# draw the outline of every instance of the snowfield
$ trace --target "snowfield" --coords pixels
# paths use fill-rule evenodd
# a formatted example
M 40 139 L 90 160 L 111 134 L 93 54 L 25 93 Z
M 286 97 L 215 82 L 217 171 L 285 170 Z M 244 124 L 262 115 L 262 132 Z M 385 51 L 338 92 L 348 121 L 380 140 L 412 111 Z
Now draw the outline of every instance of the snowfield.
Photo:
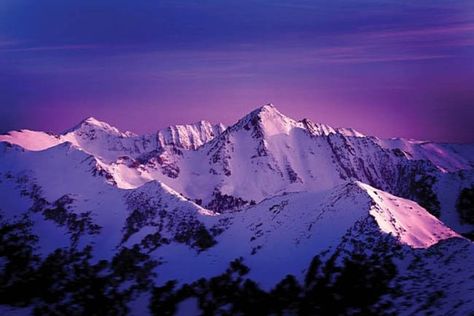
M 290 274 L 303 285 L 315 256 L 325 262 L 343 265 L 345 258 L 375 254 L 390 258 L 398 272 L 388 284 L 399 287 L 401 294 L 386 294 L 393 304 L 384 310 L 388 313 L 410 315 L 430 312 L 436 315 L 467 315 L 474 312 L 474 257 L 474 245 L 467 237 L 474 235 L 474 219 L 470 222 L 460 214 L 458 205 L 462 192 L 474 187 L 474 145 L 452 145 L 401 139 L 379 139 L 348 128 L 335 128 L 322 124 L 288 118 L 271 105 L 264 105 L 228 127 L 203 121 L 194 124 L 173 126 L 149 135 L 138 135 L 123 131 L 90 117 L 61 135 L 26 130 L 14 131 L 0 137 L 0 200 L 1 220 L 8 222 L 27 216 L 32 223 L 32 231 L 38 238 L 38 253 L 43 259 L 56 249 L 92 247 L 91 262 L 112 261 L 120 250 L 136 247 L 157 262 L 152 279 L 155 286 L 162 286 L 174 279 L 178 285 L 191 284 L 201 278 L 210 279 L 227 271 L 230 262 L 240 257 L 249 270 L 246 276 L 267 292 Z M 150 313 L 142 304 L 149 294 L 141 294 L 130 300 L 132 314 Z M 196 298 L 190 298 L 179 303 L 179 310 L 200 314 Z M 31 308 L 2 306 L 3 314 L 30 314 Z

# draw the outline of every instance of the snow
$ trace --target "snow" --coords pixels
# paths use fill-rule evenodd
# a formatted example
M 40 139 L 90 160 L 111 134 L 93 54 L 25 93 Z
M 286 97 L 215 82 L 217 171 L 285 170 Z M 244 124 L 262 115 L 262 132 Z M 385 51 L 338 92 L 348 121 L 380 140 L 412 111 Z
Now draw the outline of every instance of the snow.
M 121 132 L 116 128 L 104 122 L 98 120 L 90 116 L 74 127 L 61 134 L 57 135 L 41 132 L 27 130 L 13 131 L 4 135 L 0 135 L 0 142 L 6 142 L 18 145 L 28 150 L 32 150 L 36 151 L 43 150 L 53 147 L 65 142 L 69 142 L 87 152 L 108 163 L 112 163 L 121 157 L 128 156 L 135 158 L 144 153 L 161 149 L 169 145 L 173 145 L 185 149 L 196 149 L 220 134 L 225 130 L 225 126 L 222 124 L 213 125 L 205 120 L 194 124 L 171 126 L 165 129 L 159 131 L 155 134 L 139 136 L 129 132 Z
M 292 274 L 301 279 L 305 268 L 314 256 L 328 249 L 335 249 L 341 241 L 343 236 L 358 222 L 370 216 L 376 219 L 380 234 L 392 234 L 402 244 L 415 248 L 426 248 L 442 240 L 459 236 L 415 203 L 386 194 L 369 186 L 359 183 L 348 183 L 327 191 L 291 193 L 268 199 L 255 206 L 241 212 L 223 216 L 231 219 L 232 225 L 219 237 L 217 245 L 198 256 L 182 246 L 176 247 L 171 245 L 157 250 L 156 255 L 165 258 L 166 262 L 159 271 L 167 279 L 176 279 L 181 282 L 191 282 L 201 277 L 211 276 L 223 272 L 228 262 L 241 256 L 250 268 L 250 277 L 268 290 L 287 274 Z M 187 269 L 190 265 L 194 269 Z
M 0 141 L 16 144 L 28 150 L 45 150 L 66 142 L 73 144 L 76 148 L 90 155 L 97 168 L 108 174 L 108 182 L 122 189 L 135 189 L 151 181 L 159 181 L 192 200 L 201 199 L 205 205 L 213 199 L 212 193 L 216 191 L 248 201 L 261 201 L 269 197 L 286 192 L 312 191 L 327 190 L 349 179 L 358 180 L 384 190 L 395 192 L 404 184 L 398 180 L 400 169 L 409 168 L 411 160 L 422 160 L 435 164 L 442 175 L 472 168 L 473 146 L 438 144 L 402 139 L 382 140 L 364 135 L 350 128 L 333 128 L 324 124 L 314 123 L 306 119 L 297 121 L 287 117 L 277 110 L 275 106 L 269 104 L 255 110 L 228 128 L 203 121 L 193 124 L 172 126 L 150 135 L 137 136 L 129 132 L 124 133 L 106 123 L 90 117 L 60 136 L 24 130 L 0 136 Z M 471 229 L 458 223 L 454 204 L 460 189 L 454 190 L 437 184 L 436 193 L 443 196 L 440 202 L 443 206 L 442 215 L 453 228 Z M 465 181 L 458 175 L 454 181 L 462 181 L 466 187 L 474 180 L 470 173 Z M 404 151 L 406 156 L 401 158 L 389 151 L 397 148 Z M 441 182 L 442 176 L 437 175 Z
M 375 203 L 370 210 L 370 214 L 374 217 L 382 231 L 388 234 L 392 234 L 403 243 L 415 248 L 427 248 L 437 243 L 441 240 L 460 236 L 446 226 L 440 221 L 416 203 L 412 201 L 396 197 L 388 193 L 381 191 L 362 183 L 357 183 L 368 193 Z
M 13 144 L 18 145 L 28 150 L 34 151 L 38 151 L 46 149 L 57 145 L 63 142 L 61 139 L 56 136 L 47 133 L 28 130 L 23 130 L 17 131 L 12 131 L 4 135 L 0 135 L 0 142 L 7 142 Z
M 22 130 L 0 136 L 0 208 L 13 218 L 28 210 L 33 202 L 29 194 L 35 184 L 40 188 L 41 196 L 51 203 L 65 195 L 72 197 L 71 212 L 90 212 L 94 222 L 102 227 L 99 235 L 84 235 L 79 244 L 94 243 L 95 258 L 111 258 L 120 245 L 130 246 L 140 243 L 147 234 L 157 232 L 157 217 L 145 222 L 122 244 L 128 216 L 135 210 L 158 205 L 170 214 L 171 219 L 160 232 L 171 240 L 176 232 L 175 222 L 186 221 L 202 224 L 209 230 L 218 226 L 224 231 L 214 237 L 218 243 L 211 248 L 200 251 L 184 243 L 172 242 L 153 251 L 151 255 L 163 262 L 157 268 L 158 284 L 174 279 L 182 283 L 216 275 L 225 271 L 230 261 L 242 256 L 250 269 L 249 276 L 267 290 L 289 273 L 301 280 L 312 258 L 326 250 L 335 251 L 359 223 L 371 223 L 373 239 L 388 235 L 405 248 L 422 252 L 449 242 L 453 238 L 461 243 L 470 243 L 451 229 L 462 233 L 472 231 L 472 225 L 462 225 L 454 207 L 459 191 L 474 184 L 473 158 L 474 146 L 438 144 L 402 139 L 382 140 L 364 135 L 352 129 L 336 128 L 306 120 L 297 121 L 285 116 L 272 105 L 266 105 L 249 114 L 230 127 L 203 121 L 193 124 L 173 126 L 150 135 L 135 135 L 129 132 L 124 133 L 106 123 L 90 118 L 60 135 Z M 433 189 L 441 205 L 441 222 L 415 202 L 389 194 L 405 184 L 402 171 L 410 168 L 418 160 L 427 163 L 415 171 L 418 176 L 431 175 L 436 179 Z M 64 247 L 69 241 L 68 231 L 38 214 L 34 215 L 34 230 L 41 238 L 40 248 L 43 255 L 56 247 Z M 215 192 L 254 202 L 229 210 L 209 210 L 207 205 L 214 197 Z M 196 307 L 191 299 L 178 306 L 181 313 Z M 402 156 L 393 153 L 394 149 L 403 150 Z M 356 239 L 364 236 L 350 235 Z
M 268 289 L 288 273 L 301 276 L 313 256 L 327 249 L 336 247 L 341 241 L 342 236 L 358 221 L 370 216 L 375 218 L 381 232 L 394 235 L 400 242 L 415 248 L 426 248 L 443 239 L 459 236 L 413 202 L 398 198 L 362 183 L 343 183 L 318 190 L 287 193 L 265 199 L 257 205 L 236 213 L 219 215 L 190 201 L 168 185 L 154 180 L 134 189 L 122 190 L 109 183 L 105 177 L 93 177 L 92 172 L 98 161 L 74 145 L 66 143 L 40 152 L 24 152 L 12 150 L 2 155 L 2 172 L 9 170 L 28 170 L 31 178 L 42 187 L 45 198 L 51 201 L 70 193 L 76 200 L 73 208 L 84 211 L 92 211 L 94 219 L 103 229 L 99 237 L 90 236 L 87 240 L 93 240 L 101 257 L 109 257 L 122 238 L 124 221 L 129 211 L 125 202 L 127 196 L 143 194 L 151 199 L 164 199 L 170 210 L 179 209 L 181 213 L 194 216 L 210 228 L 226 217 L 232 224 L 217 238 L 218 244 L 200 254 L 185 245 L 170 244 L 157 249 L 153 255 L 163 258 L 165 263 L 159 267 L 160 283 L 170 279 L 176 279 L 182 282 L 191 282 L 202 276 L 211 276 L 225 271 L 230 260 L 243 256 L 247 265 L 251 268 L 251 277 Z M 56 239 L 65 232 L 54 228 L 53 223 L 43 222 L 38 230 L 41 236 L 52 236 Z M 153 230 L 151 226 L 145 226 L 130 239 L 129 244 L 136 243 Z M 61 245 L 51 241 L 48 248 Z M 24 201 L 18 194 L 14 201 Z M 50 231 L 57 231 L 58 235 L 50 235 Z
M 471 169 L 474 167 L 474 145 L 470 144 L 446 144 L 429 142 L 425 141 L 411 140 L 400 138 L 394 138 L 390 139 L 378 139 L 377 141 L 382 147 L 390 149 L 399 149 L 406 153 L 409 159 L 422 160 L 426 160 L 431 162 L 443 172 L 448 172 Z
M 205 121 L 201 121 L 194 124 L 171 126 L 158 132 L 157 135 L 159 142 L 162 146 L 174 144 L 185 149 L 196 149 L 219 135 L 225 130 L 225 126 L 222 124 L 213 125 L 209 122 Z

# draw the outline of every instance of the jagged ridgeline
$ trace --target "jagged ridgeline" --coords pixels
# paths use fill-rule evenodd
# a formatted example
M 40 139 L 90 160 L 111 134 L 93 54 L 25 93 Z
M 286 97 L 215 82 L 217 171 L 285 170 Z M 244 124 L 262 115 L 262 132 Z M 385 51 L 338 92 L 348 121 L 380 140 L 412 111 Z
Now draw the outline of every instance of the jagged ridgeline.
M 474 311 L 474 248 L 471 240 L 474 230 L 474 145 L 434 143 L 401 139 L 379 139 L 348 128 L 334 128 L 305 119 L 296 121 L 284 115 L 271 105 L 264 105 L 228 127 L 203 121 L 195 124 L 173 126 L 149 135 L 138 135 L 120 130 L 90 117 L 64 133 L 56 135 L 26 130 L 14 131 L 0 137 L 0 313 L 16 315 L 316 315 L 471 315 Z

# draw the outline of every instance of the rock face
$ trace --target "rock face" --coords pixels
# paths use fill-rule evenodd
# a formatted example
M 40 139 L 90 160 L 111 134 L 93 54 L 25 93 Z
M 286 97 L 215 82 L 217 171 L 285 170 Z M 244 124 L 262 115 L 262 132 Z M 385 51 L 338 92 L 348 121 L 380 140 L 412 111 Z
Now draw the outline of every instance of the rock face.
M 213 125 L 206 121 L 201 121 L 197 123 L 186 125 L 179 125 L 171 126 L 163 130 L 157 132 L 157 136 L 159 143 L 162 147 L 169 145 L 185 149 L 192 149 L 194 150 L 218 136 L 225 130 L 225 126 L 222 124 Z
M 150 304 L 150 309 L 139 309 L 141 313 L 167 314 L 189 309 L 195 314 L 249 313 L 244 302 L 260 306 L 262 314 L 374 313 L 379 314 L 468 314 L 474 310 L 472 303 L 474 270 L 469 262 L 474 261 L 474 245 L 466 238 L 474 236 L 474 221 L 470 220 L 474 182 L 474 146 L 441 144 L 399 139 L 382 140 L 348 128 L 334 128 L 305 119 L 294 120 L 281 113 L 272 105 L 264 105 L 228 127 L 203 121 L 189 125 L 177 125 L 143 136 L 121 131 L 92 117 L 60 135 L 23 130 L 0 136 L 0 305 L 19 313 L 70 313 L 68 306 L 80 306 L 85 314 L 99 313 L 87 299 L 101 296 L 102 306 L 114 306 L 119 314 Z M 61 281 L 61 274 L 50 273 L 50 279 L 44 279 L 44 269 L 52 264 L 61 272 L 79 266 L 89 274 L 71 272 L 71 279 Z M 94 284 L 104 275 L 109 275 L 95 294 L 100 287 L 76 289 L 74 284 Z M 353 288 L 353 284 L 373 284 L 376 279 L 381 288 Z M 358 293 L 366 295 L 357 301 L 340 301 L 340 297 L 352 297 Z M 60 287 L 64 293 L 55 302 L 47 300 Z M 44 294 L 24 291 L 25 288 L 45 287 Z M 365 279 L 352 279 L 363 274 Z

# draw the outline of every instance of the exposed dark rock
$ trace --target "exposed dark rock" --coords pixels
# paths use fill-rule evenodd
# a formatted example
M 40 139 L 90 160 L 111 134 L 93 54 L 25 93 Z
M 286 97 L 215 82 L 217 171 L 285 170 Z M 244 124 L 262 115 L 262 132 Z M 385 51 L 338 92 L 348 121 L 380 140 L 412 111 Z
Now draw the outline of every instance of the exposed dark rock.
M 222 194 L 218 189 L 213 192 L 212 200 L 206 204 L 206 208 L 221 213 L 231 211 L 236 211 L 240 209 L 249 204 L 249 201 L 243 199 L 239 197 L 235 197 L 227 194 Z

